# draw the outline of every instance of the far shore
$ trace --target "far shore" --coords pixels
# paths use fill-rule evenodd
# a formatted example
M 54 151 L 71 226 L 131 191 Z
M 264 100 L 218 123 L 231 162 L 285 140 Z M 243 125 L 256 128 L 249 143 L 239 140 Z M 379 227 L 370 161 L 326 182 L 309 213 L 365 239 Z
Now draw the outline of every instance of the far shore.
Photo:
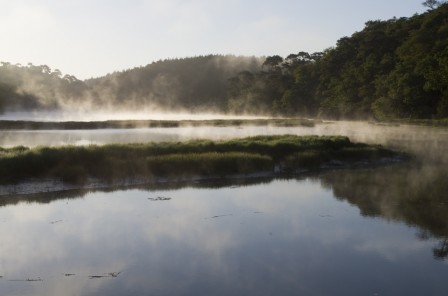
M 254 126 L 274 126 L 278 127 L 295 126 L 312 127 L 317 123 L 321 123 L 321 120 L 300 118 L 258 118 L 256 119 L 216 119 L 194 120 L 116 120 L 94 121 L 39 121 L 17 120 L 0 120 L 0 130 L 82 130 L 105 129 L 123 129 L 146 128 L 168 128 L 187 127 L 210 126 L 222 127 L 231 126 L 241 126 L 245 125 Z

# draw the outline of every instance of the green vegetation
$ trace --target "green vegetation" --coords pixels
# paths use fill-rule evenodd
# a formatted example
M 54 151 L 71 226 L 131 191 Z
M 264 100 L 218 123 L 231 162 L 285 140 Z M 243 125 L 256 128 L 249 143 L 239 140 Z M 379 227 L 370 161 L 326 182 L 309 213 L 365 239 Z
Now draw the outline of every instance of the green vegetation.
M 51 70 L 48 66 L 18 65 L 3 63 L 0 67 L 0 112 L 19 110 L 58 109 L 63 106 L 96 108 L 108 106 L 112 110 L 141 110 L 155 107 L 159 110 L 182 111 L 214 111 L 228 113 L 332 118 L 392 120 L 397 119 L 442 119 L 448 117 L 448 5 L 440 1 L 426 1 L 422 3 L 430 9 L 425 13 L 382 21 L 367 21 L 364 29 L 349 36 L 340 38 L 335 46 L 316 53 L 299 52 L 291 54 L 284 58 L 276 55 L 265 58 L 226 56 L 214 55 L 159 61 L 146 66 L 109 74 L 103 77 L 81 81 L 70 75 L 62 76 L 59 70 Z
M 256 126 L 266 126 L 270 125 L 275 126 L 303 126 L 310 127 L 314 126 L 315 122 L 320 122 L 322 121 L 298 118 L 286 118 L 278 119 L 272 118 L 270 119 L 245 119 L 223 120 L 182 120 L 178 121 L 172 120 L 119 120 L 97 121 L 84 122 L 80 121 L 54 122 L 21 121 L 7 120 L 0 120 L 0 130 L 51 130 L 55 129 L 60 130 L 73 130 L 96 129 L 139 128 L 166 128 L 181 127 L 214 126 L 224 127 L 227 126 L 241 126 L 245 125 Z
M 318 168 L 327 165 L 351 164 L 365 161 L 372 162 L 397 155 L 395 153 L 378 146 L 351 143 L 348 138 L 337 136 L 304 136 L 284 135 L 282 136 L 260 136 L 222 141 L 199 140 L 184 142 L 171 142 L 140 144 L 115 144 L 100 146 L 73 146 L 28 148 L 24 147 L 0 148 L 0 180 L 4 183 L 13 183 L 29 178 L 56 178 L 73 183 L 85 183 L 90 178 L 96 178 L 108 182 L 127 178 L 142 177 L 152 178 L 161 177 L 177 178 L 182 177 L 218 177 L 233 174 L 247 174 L 259 172 L 272 172 L 280 170 L 290 172 L 297 170 Z
M 434 258 L 447 260 L 448 256 L 448 222 L 446 218 L 448 213 L 448 204 L 446 200 L 448 189 L 446 178 L 448 174 L 446 158 L 444 162 L 437 162 L 436 166 L 409 163 L 403 166 L 382 168 L 373 170 L 359 170 L 355 173 L 347 171 L 340 171 L 336 173 L 321 174 L 319 178 L 327 188 L 331 188 L 337 198 L 346 201 L 360 209 L 361 216 L 381 217 L 389 221 L 398 221 L 407 225 L 418 227 L 417 237 L 422 240 L 438 239 L 439 243 L 433 248 Z
M 258 110 L 263 110 L 280 114 L 330 118 L 365 119 L 375 118 L 379 120 L 402 119 L 427 119 L 448 118 L 448 5 L 438 3 L 425 13 L 407 18 L 396 18 L 385 21 L 368 21 L 364 29 L 350 36 L 339 39 L 336 46 L 321 53 L 312 53 L 302 52 L 290 55 L 284 59 L 279 56 L 268 57 L 263 64 L 263 72 L 243 72 L 231 80 L 229 103 L 232 111 L 253 109 L 255 104 Z
M 170 59 L 154 62 L 146 66 L 120 72 L 114 72 L 103 77 L 82 81 L 71 75 L 64 75 L 58 70 L 53 70 L 47 65 L 15 65 L 5 62 L 0 63 L 0 113 L 8 111 L 45 110 L 56 110 L 69 106 L 71 110 L 85 107 L 89 110 L 96 108 L 114 110 L 141 111 L 145 108 L 149 109 L 183 111 L 218 111 L 223 112 L 226 108 L 227 80 L 241 71 L 259 71 L 263 58 L 233 56 L 209 55 L 191 58 L 175 59 Z
M 151 156 L 146 158 L 146 163 L 151 169 L 151 173 L 157 176 L 186 177 L 195 175 L 202 176 L 225 176 L 231 174 L 244 174 L 253 173 L 259 171 L 270 171 L 273 167 L 272 159 L 268 156 L 254 153 L 230 152 L 225 152 L 221 153 L 215 152 L 208 152 L 204 153 L 172 154 L 165 155 Z

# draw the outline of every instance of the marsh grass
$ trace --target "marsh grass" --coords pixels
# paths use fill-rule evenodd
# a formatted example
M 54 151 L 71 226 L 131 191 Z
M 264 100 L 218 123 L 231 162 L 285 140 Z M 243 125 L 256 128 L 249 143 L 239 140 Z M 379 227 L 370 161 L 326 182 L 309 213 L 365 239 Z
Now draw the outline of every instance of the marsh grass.
M 375 146 L 370 146 L 362 144 L 353 144 L 353 147 L 344 147 L 336 149 L 306 150 L 289 155 L 285 160 L 283 164 L 286 169 L 294 170 L 295 169 L 315 169 L 320 168 L 323 166 L 336 165 L 334 164 L 343 165 L 377 162 L 382 159 L 395 157 L 398 153 L 385 149 L 379 145 Z
M 313 168 L 331 160 L 356 161 L 390 156 L 394 153 L 379 146 L 371 146 L 351 143 L 348 138 L 339 136 L 305 136 L 284 135 L 280 136 L 259 136 L 223 141 L 197 140 L 184 142 L 171 142 L 136 144 L 122 144 L 50 147 L 42 146 L 34 148 L 20 147 L 8 148 L 0 148 L 0 183 L 11 183 L 30 178 L 57 178 L 69 183 L 84 183 L 90 178 L 96 178 L 107 181 L 139 176 L 152 177 L 224 176 L 234 174 L 246 174 L 263 171 L 273 172 L 276 165 L 282 163 L 290 167 Z
M 269 156 L 251 153 L 235 152 L 226 152 L 222 153 L 216 152 L 208 152 L 204 153 L 172 154 L 146 157 L 146 162 L 151 173 L 158 176 L 195 176 L 212 176 L 214 175 L 223 176 L 231 174 L 246 174 L 264 171 L 272 171 L 274 164 L 272 160 Z

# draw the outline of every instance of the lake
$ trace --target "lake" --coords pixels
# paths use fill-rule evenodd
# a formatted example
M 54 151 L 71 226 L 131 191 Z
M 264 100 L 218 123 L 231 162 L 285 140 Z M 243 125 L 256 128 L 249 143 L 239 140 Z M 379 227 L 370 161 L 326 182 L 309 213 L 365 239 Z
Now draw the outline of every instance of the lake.
M 262 134 L 347 134 L 352 140 L 380 144 L 409 152 L 414 156 L 410 161 L 386 166 L 326 171 L 279 179 L 263 178 L 215 180 L 190 183 L 156 184 L 135 187 L 69 191 L 16 196 L 0 196 L 0 295 L 448 295 L 448 219 L 448 165 L 448 130 L 422 127 L 396 126 L 381 126 L 364 123 L 341 122 L 320 124 L 312 128 L 241 127 L 211 127 L 127 130 L 0 132 L 1 146 L 14 146 L 18 138 L 24 145 L 65 144 L 182 140 L 196 138 L 217 139 Z

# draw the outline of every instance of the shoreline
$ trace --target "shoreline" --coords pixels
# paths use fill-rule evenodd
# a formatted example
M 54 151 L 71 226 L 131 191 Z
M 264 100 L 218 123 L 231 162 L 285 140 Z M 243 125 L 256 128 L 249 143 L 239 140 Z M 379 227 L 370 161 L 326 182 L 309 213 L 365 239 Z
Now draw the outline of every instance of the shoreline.
M 244 126 L 274 126 L 279 127 L 292 126 L 313 127 L 317 124 L 324 122 L 317 119 L 295 118 L 267 118 L 265 119 L 216 119 L 194 120 L 116 120 L 94 121 L 39 121 L 17 120 L 0 120 L 0 131 L 31 130 L 86 130 L 109 129 L 127 129 L 150 128 L 169 128 L 188 127 L 211 126 L 217 127 Z
M 19 182 L 15 184 L 0 184 L 0 198 L 26 196 L 45 193 L 61 193 L 74 190 L 112 190 L 128 189 L 137 188 L 141 186 L 158 186 L 162 185 L 173 186 L 185 186 L 209 182 L 230 182 L 240 180 L 245 180 L 287 178 L 293 178 L 303 176 L 310 174 L 319 174 L 326 171 L 337 170 L 364 169 L 397 164 L 401 163 L 405 161 L 404 157 L 396 156 L 398 157 L 386 157 L 373 162 L 368 161 L 353 163 L 343 163 L 336 161 L 325 164 L 318 168 L 310 169 L 296 169 L 295 171 L 285 172 L 278 168 L 273 171 L 268 171 L 245 174 L 236 174 L 224 176 L 215 175 L 209 176 L 197 176 L 170 178 L 165 178 L 159 177 L 155 178 L 139 177 L 133 177 L 111 182 L 105 182 L 98 179 L 91 178 L 82 184 L 73 184 L 65 182 L 58 178 L 44 179 L 30 179 Z
M 13 194 L 28 194 L 38 192 L 50 192 L 84 188 L 90 189 L 169 182 L 197 182 L 210 179 L 244 178 L 257 176 L 272 177 L 302 174 L 306 172 L 377 165 L 399 162 L 407 158 L 408 154 L 383 148 L 382 146 L 351 142 L 348 137 L 338 136 L 312 136 L 279 135 L 275 136 L 258 136 L 219 141 L 203 140 L 196 140 L 181 142 L 167 142 L 139 144 L 121 144 L 53 147 L 47 146 L 32 148 L 20 146 L 12 148 L 0 148 L 0 195 Z

